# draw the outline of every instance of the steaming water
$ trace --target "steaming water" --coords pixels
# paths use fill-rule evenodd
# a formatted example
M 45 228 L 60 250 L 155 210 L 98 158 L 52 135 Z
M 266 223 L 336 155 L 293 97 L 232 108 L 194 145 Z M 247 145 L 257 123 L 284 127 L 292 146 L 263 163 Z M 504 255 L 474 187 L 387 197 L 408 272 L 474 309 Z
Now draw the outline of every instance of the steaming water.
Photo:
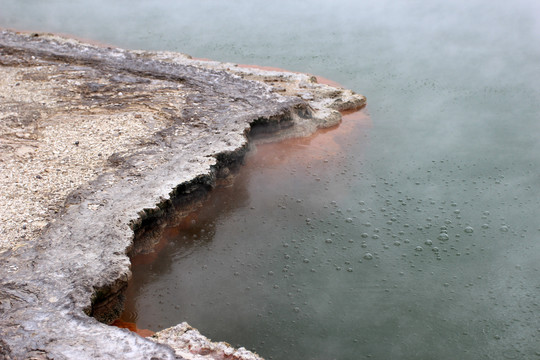
M 215 340 L 223 340 L 255 350 L 268 359 L 540 359 L 540 204 L 539 200 L 540 134 L 540 8 L 535 1 L 340 1 L 228 1 L 35 1 L 1 0 L 0 26 L 67 33 L 125 47 L 175 50 L 219 60 L 274 66 L 323 75 L 368 96 L 368 110 L 338 128 L 305 140 L 259 149 L 232 187 L 218 190 L 204 209 L 190 217 L 181 228 L 166 230 L 171 239 L 155 261 L 136 266 L 126 320 L 136 320 L 139 327 L 157 330 L 186 320 Z

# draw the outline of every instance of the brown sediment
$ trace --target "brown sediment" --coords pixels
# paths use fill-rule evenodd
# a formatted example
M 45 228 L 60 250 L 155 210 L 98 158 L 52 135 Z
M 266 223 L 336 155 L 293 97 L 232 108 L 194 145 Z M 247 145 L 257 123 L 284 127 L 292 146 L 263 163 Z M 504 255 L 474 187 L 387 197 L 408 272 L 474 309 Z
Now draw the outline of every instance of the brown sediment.
M 147 329 L 139 329 L 134 322 L 127 322 L 120 319 L 117 319 L 110 325 L 115 326 L 121 328 L 127 329 L 141 336 L 142 337 L 149 337 L 155 334 L 156 333 L 152 331 Z

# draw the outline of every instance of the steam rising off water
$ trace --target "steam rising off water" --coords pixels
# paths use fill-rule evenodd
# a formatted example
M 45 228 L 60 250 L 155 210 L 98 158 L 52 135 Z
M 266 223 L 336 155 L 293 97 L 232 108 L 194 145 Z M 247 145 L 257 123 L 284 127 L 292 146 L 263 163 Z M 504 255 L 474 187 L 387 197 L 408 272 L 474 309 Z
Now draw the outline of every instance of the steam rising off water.
M 186 220 L 183 227 L 166 229 L 170 240 L 153 262 L 137 265 L 125 320 L 136 320 L 139 327 L 158 330 L 185 320 L 215 340 L 223 340 L 255 350 L 269 359 L 540 359 L 540 238 L 539 209 L 540 126 L 539 9 L 535 1 L 452 1 L 308 2 L 210 1 L 108 2 L 58 1 L 52 2 L 3 0 L 0 26 L 67 33 L 125 47 L 182 51 L 198 57 L 279 67 L 322 75 L 368 96 L 369 106 L 359 117 L 345 121 L 339 128 L 306 139 L 257 148 L 232 187 L 217 190 L 205 208 Z

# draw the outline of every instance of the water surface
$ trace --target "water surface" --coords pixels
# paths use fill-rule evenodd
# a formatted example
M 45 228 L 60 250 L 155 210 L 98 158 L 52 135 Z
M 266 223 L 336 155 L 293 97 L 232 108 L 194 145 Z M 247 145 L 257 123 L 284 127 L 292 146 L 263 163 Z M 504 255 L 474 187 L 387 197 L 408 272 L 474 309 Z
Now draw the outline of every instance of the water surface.
M 181 228 L 167 229 L 171 239 L 155 261 L 136 267 L 132 301 L 126 314 L 141 327 L 157 330 L 186 320 L 212 338 L 251 348 L 270 359 L 540 359 L 540 230 L 539 217 L 540 159 L 540 7 L 536 1 L 358 1 L 229 1 L 39 1 L 2 0 L 0 26 L 67 33 L 125 47 L 182 51 L 198 57 L 279 67 L 326 76 L 367 96 L 369 105 L 361 117 L 344 123 L 341 127 L 302 141 L 261 149 L 232 187 L 219 190 L 203 210 L 190 217 Z

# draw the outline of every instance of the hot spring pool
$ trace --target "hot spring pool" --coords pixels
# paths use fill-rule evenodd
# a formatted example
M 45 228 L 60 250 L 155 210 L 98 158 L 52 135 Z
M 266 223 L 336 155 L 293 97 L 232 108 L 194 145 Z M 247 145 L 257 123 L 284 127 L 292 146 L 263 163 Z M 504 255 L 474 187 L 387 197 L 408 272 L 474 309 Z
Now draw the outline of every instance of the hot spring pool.
M 218 189 L 202 210 L 191 215 L 180 228 L 168 228 L 165 247 L 153 261 L 141 261 L 136 267 L 124 319 L 155 331 L 185 320 L 211 338 L 244 346 L 272 359 L 540 359 L 540 196 L 540 91 L 540 6 L 534 1 L 503 2 L 482 0 L 445 2 L 397 1 L 287 2 L 233 1 L 88 2 L 59 0 L 55 2 L 4 0 L 0 14 L 1 27 L 68 33 L 123 47 L 179 51 L 217 60 L 273 66 L 322 75 L 367 96 L 369 106 L 338 127 L 306 139 L 259 147 L 249 158 L 232 187 Z

